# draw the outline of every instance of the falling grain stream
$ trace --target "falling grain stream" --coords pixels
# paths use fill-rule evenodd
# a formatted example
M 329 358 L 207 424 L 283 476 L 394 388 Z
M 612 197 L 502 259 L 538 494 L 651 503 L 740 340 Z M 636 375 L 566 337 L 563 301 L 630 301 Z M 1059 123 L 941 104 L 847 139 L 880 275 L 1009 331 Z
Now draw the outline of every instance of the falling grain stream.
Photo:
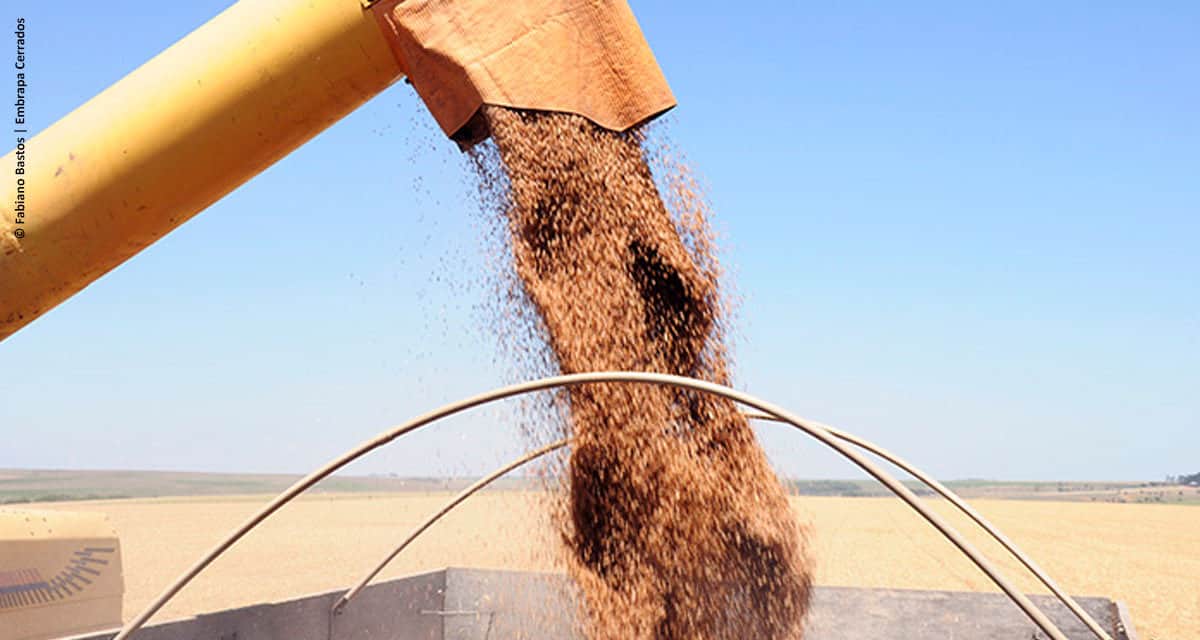
M 671 388 L 641 385 L 598 384 L 572 388 L 566 399 L 574 447 L 568 464 L 566 502 L 559 520 L 572 574 L 584 597 L 588 636 L 598 639 L 799 638 L 812 580 L 803 533 L 749 425 L 729 401 Z M 484 189 L 504 201 L 492 204 L 505 212 L 515 269 L 524 301 L 532 307 L 557 368 L 566 373 L 600 370 L 658 371 L 729 383 L 717 265 L 699 195 L 682 190 L 691 215 L 672 216 L 654 183 L 641 131 L 612 133 L 579 116 L 485 107 L 483 114 L 498 153 L 478 158 L 485 176 L 504 176 L 505 189 Z

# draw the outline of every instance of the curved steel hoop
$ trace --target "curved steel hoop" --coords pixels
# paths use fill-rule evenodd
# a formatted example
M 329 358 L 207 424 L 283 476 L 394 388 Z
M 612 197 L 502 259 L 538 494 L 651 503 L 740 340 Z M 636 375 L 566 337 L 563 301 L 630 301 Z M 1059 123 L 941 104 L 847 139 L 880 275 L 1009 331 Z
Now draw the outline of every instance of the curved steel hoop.
M 836 451 L 883 484 L 918 513 L 982 570 L 1051 640 L 1068 640 L 1065 635 L 958 532 L 926 505 L 910 490 L 892 476 L 859 453 L 841 442 L 825 428 L 805 421 L 776 405 L 723 385 L 676 375 L 645 372 L 591 372 L 554 376 L 504 387 L 449 404 L 428 412 L 363 443 L 298 481 L 249 518 L 185 572 L 140 613 L 123 627 L 113 640 L 126 640 L 204 569 L 251 530 L 301 493 L 344 466 L 403 435 L 450 415 L 500 399 L 547 389 L 598 383 L 635 383 L 664 385 L 712 394 L 754 408 L 804 431 Z
M 529 452 L 496 470 L 464 489 L 418 525 L 408 534 L 400 544 L 349 590 L 338 599 L 332 608 L 333 613 L 337 613 L 364 588 L 396 557 L 411 543 L 431 526 L 469 497 L 511 471 L 545 455 L 568 446 L 572 442 L 568 437 Z
M 837 438 L 855 445 L 889 462 L 909 474 L 946 499 L 985 531 L 1028 569 L 1044 585 L 1086 626 L 1101 640 L 1112 640 L 1110 635 L 1067 593 L 1010 539 L 972 507 L 951 490 L 912 464 L 873 442 L 825 424 L 808 421 L 824 428 Z M 570 439 L 562 439 L 528 453 L 482 478 L 449 500 L 437 511 L 411 531 L 397 547 L 336 601 L 332 609 L 335 614 L 339 612 L 411 543 L 437 521 L 472 495 L 508 473 L 540 457 L 570 444 Z M 753 412 L 743 412 L 747 419 L 786 423 L 768 414 Z
M 944 498 L 979 526 L 1023 565 L 1045 586 L 1086 626 L 1102 640 L 1112 640 L 1111 636 L 1064 590 L 1012 541 L 981 514 L 947 487 L 912 464 L 895 454 L 868 440 L 825 424 L 810 421 L 810 423 L 820 426 L 839 439 L 850 443 L 883 459 L 904 471 Z M 766 413 L 744 412 L 747 418 L 783 423 L 787 423 Z

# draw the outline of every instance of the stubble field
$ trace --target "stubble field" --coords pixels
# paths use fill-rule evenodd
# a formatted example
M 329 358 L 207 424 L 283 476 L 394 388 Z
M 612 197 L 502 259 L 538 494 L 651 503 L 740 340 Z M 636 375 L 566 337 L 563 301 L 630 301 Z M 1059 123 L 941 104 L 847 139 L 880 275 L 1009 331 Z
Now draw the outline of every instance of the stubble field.
M 1146 640 L 1189 640 L 1200 636 L 1200 510 L 1192 506 L 978 500 L 972 502 L 1074 595 L 1102 595 L 1127 602 L 1142 638 Z M 214 564 L 158 615 L 160 620 L 349 586 L 451 493 L 415 493 L 328 495 L 305 498 L 285 508 Z M 987 579 L 897 500 L 881 498 L 794 497 L 796 516 L 809 526 L 819 585 L 984 591 L 994 591 Z M 125 616 L 129 618 L 230 529 L 268 500 L 265 496 L 147 499 L 29 505 L 35 508 L 105 512 L 121 535 L 126 580 Z M 558 567 L 540 493 L 516 491 L 484 493 L 467 501 L 402 553 L 380 579 L 449 566 L 555 571 Z M 999 563 L 1027 592 L 1045 592 L 995 545 L 988 542 L 942 501 L 931 503 Z

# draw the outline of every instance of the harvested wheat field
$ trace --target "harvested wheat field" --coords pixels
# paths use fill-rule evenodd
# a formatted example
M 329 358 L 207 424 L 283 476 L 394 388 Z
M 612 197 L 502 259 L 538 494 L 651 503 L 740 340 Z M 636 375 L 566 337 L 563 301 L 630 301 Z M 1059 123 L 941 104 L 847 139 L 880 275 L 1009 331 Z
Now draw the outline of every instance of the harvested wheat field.
M 1071 594 L 1102 595 L 1126 601 L 1145 640 L 1189 640 L 1200 636 L 1200 594 L 1196 589 L 1200 568 L 1200 509 L 1190 506 L 1005 501 L 975 501 L 974 505 L 1046 568 Z M 403 534 L 451 495 L 444 493 L 317 496 L 289 505 L 207 570 L 159 615 L 165 619 L 348 586 L 402 538 Z M 993 590 L 985 578 L 898 501 L 888 499 L 799 497 L 792 500 L 801 521 L 811 527 L 818 585 L 960 590 Z M 221 536 L 268 499 L 263 496 L 212 499 L 195 498 L 54 503 L 37 507 L 108 513 L 119 532 L 125 556 L 126 617 L 133 615 Z M 490 492 L 467 501 L 404 552 L 382 578 L 449 566 L 538 570 L 558 570 L 547 520 L 538 516 L 539 494 L 524 492 Z M 1011 575 L 1021 576 L 1015 561 L 1004 561 L 1001 549 L 986 543 L 942 502 L 935 505 Z M 1029 592 L 1045 592 L 1030 578 L 1018 578 L 1018 584 Z

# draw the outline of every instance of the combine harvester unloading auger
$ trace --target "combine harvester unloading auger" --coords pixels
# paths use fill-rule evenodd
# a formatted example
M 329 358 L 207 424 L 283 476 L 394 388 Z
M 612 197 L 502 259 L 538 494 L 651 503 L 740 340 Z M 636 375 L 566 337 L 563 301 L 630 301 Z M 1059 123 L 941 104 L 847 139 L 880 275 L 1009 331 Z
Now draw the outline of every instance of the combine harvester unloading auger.
M 401 78 L 407 76 L 447 136 L 466 147 L 489 135 L 478 114 L 482 105 L 579 114 L 610 130 L 623 131 L 669 110 L 675 101 L 625 0 L 490 0 L 243 0 L 5 157 L 6 166 L 18 169 L 0 216 L 0 341 L 9 336 L 226 195 Z M 984 526 L 1059 598 L 1045 613 L 902 484 L 842 441 L 876 452 L 910 472 L 916 470 L 863 440 L 802 420 L 780 408 L 724 386 L 683 377 L 647 373 L 603 372 L 562 376 L 501 389 L 439 409 L 385 433 L 306 477 L 245 523 L 115 636 L 128 638 L 195 575 L 265 518 L 321 479 L 368 452 L 437 419 L 491 401 L 531 391 L 602 382 L 668 385 L 723 397 L 798 428 L 836 450 L 896 493 L 970 558 L 1029 618 L 1025 621 L 987 595 L 859 590 L 818 590 L 808 638 L 901 637 L 1026 637 L 1035 629 L 1055 640 L 1097 637 L 1106 640 L 1130 640 L 1132 632 L 1118 606 L 1105 599 L 1071 600 L 1006 539 L 945 489 L 918 472 L 914 473 Z M 289 638 L 565 637 L 572 634 L 570 592 L 555 586 L 557 578 L 441 572 L 365 587 L 377 570 L 351 590 L 149 627 L 141 632 L 146 638 Z M 0 640 L 55 638 L 53 631 L 14 626 L 17 620 L 62 615 L 60 607 L 91 597 L 86 587 L 52 601 L 21 597 L 13 608 L 0 608 Z M 475 627 L 452 614 L 465 600 L 483 598 L 509 606 L 487 612 L 487 627 Z M 531 619 L 548 603 L 560 612 L 563 620 Z M 68 620 L 61 630 L 87 628 L 88 620 Z M 541 452 L 571 445 L 563 442 L 547 445 Z M 0 578 L 17 568 L 0 565 Z

